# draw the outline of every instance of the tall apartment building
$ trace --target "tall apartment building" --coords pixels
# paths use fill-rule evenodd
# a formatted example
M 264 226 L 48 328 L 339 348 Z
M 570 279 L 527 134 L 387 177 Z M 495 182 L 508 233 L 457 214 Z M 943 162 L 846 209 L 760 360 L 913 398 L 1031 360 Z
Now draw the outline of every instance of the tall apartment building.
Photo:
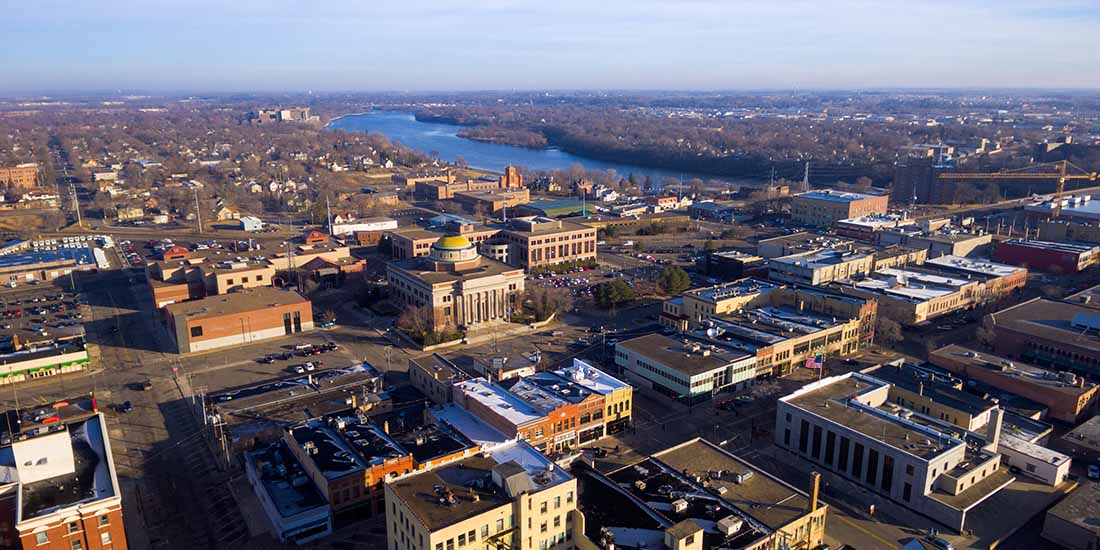
M 494 447 L 491 451 L 434 469 L 401 477 L 385 484 L 387 550 L 455 550 L 471 548 L 509 548 L 517 550 L 560 549 L 575 547 L 574 534 L 578 496 L 576 479 L 522 441 L 512 441 Z
M 775 444 L 816 465 L 828 469 L 869 490 L 958 531 L 967 528 L 968 513 L 1016 479 L 1002 465 L 1002 455 L 996 451 L 1002 422 L 1000 409 L 995 409 L 983 432 L 962 432 L 954 425 L 908 409 L 891 400 L 891 384 L 868 375 L 849 373 L 812 383 L 779 400 L 775 430 Z
M 830 227 L 837 221 L 869 215 L 886 213 L 889 197 L 847 192 L 827 189 L 802 193 L 793 197 L 791 207 L 792 221 L 802 225 L 822 227 Z
M 109 440 L 106 418 L 95 410 L 94 400 L 82 400 L 78 403 L 60 406 L 46 424 L 31 424 L 25 420 L 18 430 L 8 434 L 0 451 L 0 468 L 4 473 L 0 489 L 0 502 L 4 517 L 0 518 L 0 540 L 6 548 L 125 550 L 127 546 L 122 515 L 122 500 Z M 15 419 L 23 418 L 16 412 Z

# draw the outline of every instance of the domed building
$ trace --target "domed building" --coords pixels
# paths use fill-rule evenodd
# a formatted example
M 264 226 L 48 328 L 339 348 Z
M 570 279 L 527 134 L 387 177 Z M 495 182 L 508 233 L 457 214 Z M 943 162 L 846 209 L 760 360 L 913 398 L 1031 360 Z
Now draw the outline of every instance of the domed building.
M 480 254 L 477 247 L 465 235 L 443 235 L 432 244 L 428 255 L 424 257 L 393 261 L 386 265 L 391 298 L 406 306 L 430 307 L 432 311 L 432 329 L 436 330 L 448 325 L 467 328 L 490 323 L 506 322 L 513 312 L 515 297 L 524 290 L 524 273 L 522 268 L 513 267 Z

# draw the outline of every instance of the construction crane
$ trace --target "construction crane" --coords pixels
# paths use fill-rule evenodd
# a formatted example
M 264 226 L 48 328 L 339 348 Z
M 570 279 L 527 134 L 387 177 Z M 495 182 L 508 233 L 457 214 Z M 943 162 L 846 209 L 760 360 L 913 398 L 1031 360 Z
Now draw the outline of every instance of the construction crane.
M 1056 162 L 1040 164 L 1023 168 L 1001 172 L 986 173 L 974 172 L 945 172 L 937 175 L 938 179 L 962 180 L 967 179 L 1002 179 L 1021 180 L 1042 179 L 1046 180 L 1057 179 L 1057 187 L 1052 200 L 1052 218 L 1058 218 L 1061 213 L 1063 196 L 1066 182 L 1070 180 L 1082 180 L 1097 181 L 1100 177 L 1097 172 L 1088 172 L 1066 160 Z M 1042 173 L 1024 172 L 1038 168 L 1052 166 L 1058 169 L 1057 173 Z M 1081 173 L 1069 173 L 1070 167 Z

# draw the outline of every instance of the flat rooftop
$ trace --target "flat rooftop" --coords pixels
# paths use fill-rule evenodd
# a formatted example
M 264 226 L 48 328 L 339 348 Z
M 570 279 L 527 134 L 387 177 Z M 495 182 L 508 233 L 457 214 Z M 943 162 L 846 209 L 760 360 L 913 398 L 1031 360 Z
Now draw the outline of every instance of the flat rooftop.
M 457 431 L 449 429 L 445 426 L 437 426 L 430 423 L 408 429 L 396 431 L 391 430 L 390 438 L 406 451 L 411 454 L 416 462 L 421 464 L 472 448 L 475 443 Z
M 745 353 L 754 354 L 760 348 L 776 345 L 792 338 L 797 338 L 817 333 L 841 325 L 849 320 L 829 317 L 784 306 L 765 306 L 709 319 L 710 328 L 694 332 L 696 336 Z
M 466 399 L 473 399 L 516 426 L 521 426 L 544 419 L 546 416 L 546 412 L 537 408 L 531 404 L 499 386 L 479 377 L 455 384 L 455 389 L 461 392 Z
M 1100 351 L 1100 332 L 1088 327 L 1094 325 L 1100 326 L 1100 316 L 1095 308 L 1079 303 L 1037 298 L 990 314 L 997 326 L 1005 326 L 1021 333 L 1034 335 L 1048 340 L 1060 342 L 1076 347 Z
M 1095 537 L 1100 537 L 1100 483 L 1086 482 L 1081 484 L 1055 505 L 1048 510 L 1047 515 L 1056 517 L 1066 522 L 1071 523 L 1082 529 L 1092 532 Z
M 568 404 L 580 403 L 594 394 L 591 390 L 569 379 L 550 371 L 542 371 L 526 377 L 514 377 L 501 381 L 500 384 L 512 393 L 534 405 L 548 411 Z
M 941 275 L 915 269 L 885 268 L 871 273 L 860 279 L 847 279 L 833 282 L 839 286 L 846 286 L 896 299 L 919 303 L 936 299 L 958 292 L 963 287 L 973 282 L 966 279 Z
M 886 364 L 868 373 L 872 376 L 913 393 L 921 393 L 931 401 L 974 415 L 995 408 L 996 404 L 964 391 L 956 387 L 958 379 L 946 379 L 932 375 L 927 371 L 910 364 L 906 363 L 899 366 Z
M 566 378 L 575 383 L 580 385 L 597 394 L 606 395 L 615 391 L 630 388 L 628 384 L 619 380 L 581 360 L 574 358 L 572 364 L 554 372 L 561 376 Z
M 445 403 L 432 406 L 429 410 L 432 417 L 446 428 L 455 431 L 485 450 L 490 449 L 510 441 L 506 436 L 464 409 L 452 403 Z
M 980 481 L 968 487 L 963 491 L 954 496 L 938 489 L 929 493 L 929 497 L 958 510 L 968 510 L 1016 479 L 1006 467 L 1002 467 L 994 473 L 989 475 Z
M 705 453 L 700 461 L 686 461 L 678 447 L 606 474 L 606 478 L 614 483 L 614 489 L 626 493 L 645 505 L 645 514 L 659 519 L 662 525 L 671 526 L 686 520 L 692 520 L 704 529 L 703 548 L 727 547 L 732 548 L 747 547 L 769 534 L 773 530 L 761 520 L 750 515 L 750 506 L 739 507 L 737 497 L 728 498 L 712 493 L 695 480 L 695 475 L 701 475 L 708 479 L 716 477 L 713 481 L 732 481 L 735 474 L 752 471 L 743 464 L 717 456 L 695 440 L 684 445 Z M 707 465 L 706 459 L 732 467 L 740 467 L 742 470 L 725 470 L 719 477 L 718 470 L 690 470 L 686 472 L 672 464 L 666 463 L 662 456 L 684 464 Z M 730 517 L 742 520 L 743 525 L 731 540 L 725 540 L 713 525 Z M 673 508 L 676 501 L 685 507 L 679 512 Z
M 1070 303 L 1080 306 L 1088 307 L 1095 310 L 1100 308 L 1100 284 L 1086 289 L 1071 295 L 1064 298 L 1064 301 Z
M 367 363 L 345 367 L 320 370 L 312 374 L 292 376 L 216 392 L 207 396 L 208 401 L 222 413 L 234 413 L 262 408 L 284 402 L 301 400 L 308 396 L 340 391 L 345 388 L 358 388 L 362 386 L 369 386 L 380 378 L 380 373 Z
M 288 518 L 316 508 L 327 507 L 328 503 L 310 478 L 301 464 L 291 453 L 284 442 L 279 441 L 269 446 L 244 453 L 245 459 L 251 462 L 269 499 L 273 503 L 281 517 Z
M 826 379 L 806 386 L 780 400 L 817 416 L 852 429 L 868 437 L 924 460 L 931 460 L 949 448 L 965 444 L 937 431 L 879 409 L 858 403 L 854 398 L 868 391 L 883 387 L 887 383 L 868 376 L 851 374 Z
M 945 270 L 961 272 L 989 277 L 1004 277 L 1020 273 L 1026 273 L 1026 268 L 993 262 L 987 259 L 975 258 L 968 258 L 951 255 L 946 255 L 926 260 L 925 265 L 931 265 Z
M 283 290 L 270 287 L 259 287 L 211 297 L 170 304 L 164 307 L 173 317 L 185 317 L 191 320 L 213 318 L 271 308 L 297 304 L 310 303 L 307 298 L 293 290 Z
M 709 287 L 688 290 L 683 294 L 694 296 L 709 302 L 717 302 L 722 300 L 765 293 L 780 287 L 782 285 L 758 279 L 747 278 Z
M 794 196 L 797 198 L 801 198 L 824 201 L 846 203 L 862 200 L 877 198 L 879 196 L 866 194 L 828 189 L 823 190 L 817 190 L 804 193 Z
M 805 252 L 772 259 L 773 264 L 788 264 L 812 269 L 845 263 L 865 258 L 870 254 L 861 250 L 839 249 L 827 249 Z
M 969 369 L 981 369 L 994 374 L 1009 383 L 1029 386 L 1059 393 L 1075 401 L 1079 396 L 1096 391 L 1096 385 L 1086 383 L 1082 388 L 1073 383 L 1079 380 L 1079 376 L 1045 369 L 1015 360 L 1011 360 L 985 352 L 979 352 L 967 347 L 954 344 L 931 352 L 929 359 L 935 364 L 938 357 L 954 363 L 960 363 Z
M 628 350 L 690 377 L 723 368 L 732 363 L 751 358 L 751 354 L 719 348 L 691 340 L 686 343 L 657 333 L 653 333 L 617 343 L 616 347 Z
M 856 226 L 873 229 L 881 227 L 891 226 L 895 226 L 902 223 L 912 224 L 916 222 L 901 214 L 888 213 L 886 214 L 871 214 L 858 217 L 839 220 L 836 224 L 842 224 Z
M 1063 197 L 1061 212 L 1062 216 L 1078 218 L 1100 220 L 1100 201 L 1093 201 L 1091 195 L 1071 195 Z M 1044 216 L 1049 216 L 1053 209 L 1053 200 L 1042 200 L 1025 206 L 1025 211 Z
M 439 380 L 446 382 L 455 382 L 469 379 L 470 377 L 466 372 L 460 369 L 450 361 L 436 354 L 422 356 L 409 359 L 410 363 L 419 367 L 429 374 L 435 376 Z
M 102 413 L 65 424 L 55 424 L 41 428 L 36 433 L 24 435 L 21 441 L 60 434 L 68 437 L 75 469 L 49 478 L 19 484 L 21 508 L 15 521 L 21 522 L 71 507 L 117 496 L 117 484 Z M 5 481 L 18 481 L 20 465 L 16 464 L 12 445 L 5 445 L 0 451 L 0 476 Z
M 739 509 L 772 529 L 777 529 L 805 514 L 809 503 L 807 495 L 746 461 L 702 439 L 695 440 L 657 453 L 653 456 L 677 471 L 705 475 L 710 481 L 710 487 L 723 487 L 727 490 L 722 496 L 723 500 L 728 501 Z M 737 484 L 732 478 L 732 474 L 752 472 L 754 476 Z M 719 471 L 724 473 L 720 476 L 709 475 Z
M 490 454 L 483 453 L 433 469 L 411 474 L 390 482 L 389 485 L 395 494 L 429 531 L 436 531 L 512 502 L 509 487 L 503 487 L 494 481 L 493 471 L 509 475 L 518 489 L 529 488 L 535 493 L 574 479 L 568 473 L 552 465 L 550 460 L 522 441 L 514 441 L 494 448 Z
M 1052 250 L 1077 254 L 1096 253 L 1098 246 L 1089 244 L 1065 242 L 1057 242 L 1015 239 L 998 242 L 998 246 L 1008 245 L 1045 250 Z
M 513 234 L 532 236 L 552 234 L 566 232 L 573 232 L 592 228 L 582 224 L 570 221 L 545 218 L 537 218 L 532 221 L 524 223 L 510 222 L 502 228 Z
M 1100 452 L 1100 416 L 1094 416 L 1076 427 L 1072 430 L 1064 435 L 1062 439 L 1075 446 L 1089 449 L 1095 451 Z

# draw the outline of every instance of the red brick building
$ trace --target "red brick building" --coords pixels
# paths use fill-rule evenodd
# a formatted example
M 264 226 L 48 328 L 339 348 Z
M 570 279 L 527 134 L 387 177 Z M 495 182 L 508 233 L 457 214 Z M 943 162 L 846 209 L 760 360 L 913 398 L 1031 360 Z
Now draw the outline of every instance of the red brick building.
M 1100 258 L 1100 247 L 1089 245 L 1064 242 L 1055 242 L 1013 239 L 997 243 L 994 252 L 994 260 L 1039 271 L 1063 274 L 1078 273 L 1097 263 Z
M 275 289 L 271 287 L 258 287 L 228 294 L 171 304 L 164 308 L 170 332 L 174 335 L 178 353 L 186 353 L 250 343 L 266 339 L 312 330 L 314 326 L 311 302 L 296 291 Z

